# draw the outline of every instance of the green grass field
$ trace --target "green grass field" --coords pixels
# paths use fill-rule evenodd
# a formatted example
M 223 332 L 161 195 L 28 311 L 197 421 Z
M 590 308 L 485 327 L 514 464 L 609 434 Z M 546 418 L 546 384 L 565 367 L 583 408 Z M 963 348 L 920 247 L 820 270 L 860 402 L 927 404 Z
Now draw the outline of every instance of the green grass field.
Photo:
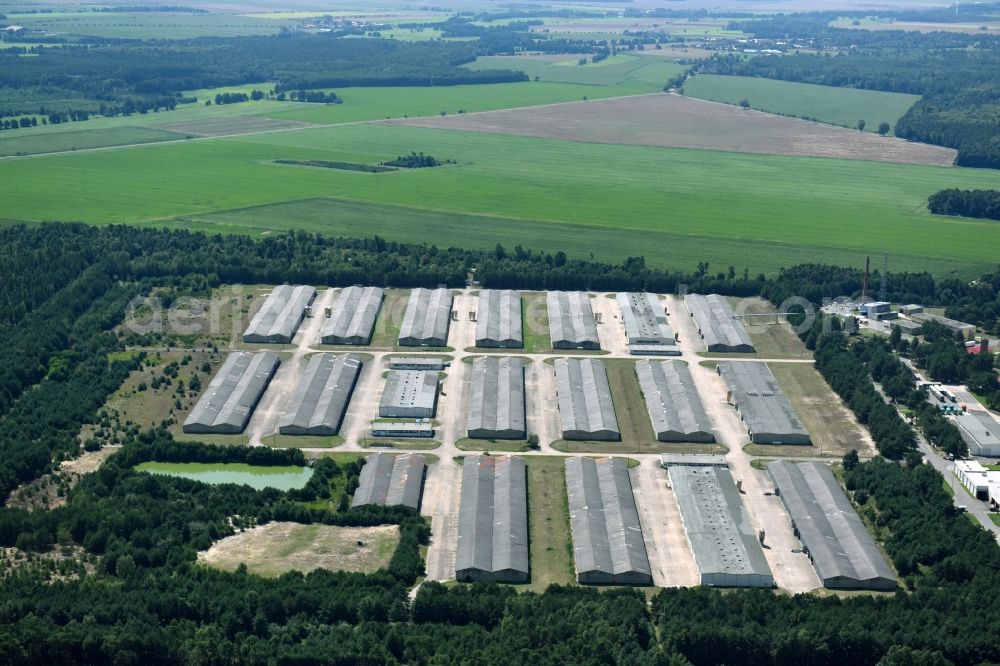
M 0 161 L 0 175 L 7 188 L 5 217 L 10 220 L 79 220 L 95 224 L 124 223 L 191 227 L 224 232 L 273 232 L 291 228 L 470 247 L 493 247 L 502 228 L 503 243 L 616 261 L 641 254 L 654 266 L 691 269 L 700 261 L 709 261 L 712 271 L 729 267 L 767 273 L 808 260 L 860 265 L 866 254 L 888 251 L 893 270 L 929 270 L 937 274 L 969 277 L 995 263 L 1000 224 L 960 218 L 935 219 L 925 211 L 926 196 L 944 187 L 1000 188 L 1000 176 L 994 171 L 586 143 L 370 124 L 360 124 L 68 155 Z M 456 161 L 446 168 L 371 174 L 325 169 L 288 169 L 269 163 L 274 159 L 321 159 L 371 163 L 413 150 Z M 345 210 L 313 203 L 302 210 L 265 209 L 225 211 L 326 197 L 370 206 Z
M 682 72 L 685 68 L 666 59 L 649 58 L 625 54 L 612 56 L 597 63 L 589 62 L 579 66 L 577 58 L 555 61 L 550 61 L 505 57 L 481 57 L 468 67 L 475 69 L 511 69 L 523 71 L 532 79 L 538 77 L 541 82 L 557 82 L 583 84 L 593 86 L 619 86 L 631 81 L 635 85 L 646 83 L 658 84 L 657 90 L 662 89 L 667 80 Z
M 125 126 L 90 129 L 83 122 L 65 126 L 65 131 L 38 133 L 19 135 L 13 131 L 0 138 L 0 156 L 8 156 L 22 154 L 33 154 L 79 150 L 184 139 L 185 134 L 151 128 Z
M 575 582 L 564 467 L 564 459 L 560 457 L 534 456 L 526 458 L 529 523 L 530 561 L 531 578 L 530 589 L 542 592 L 550 584 L 571 584 Z
M 649 81 L 634 76 L 614 85 L 601 85 L 539 81 L 500 84 L 468 85 L 437 87 L 357 88 L 337 89 L 337 93 L 343 97 L 345 103 L 337 105 L 298 103 L 295 108 L 266 113 L 271 118 L 303 121 L 321 124 L 335 124 L 380 119 L 439 115 L 442 111 L 452 115 L 460 111 L 474 112 L 531 106 L 581 100 L 585 97 L 595 99 L 660 91 L 668 77 Z
M 876 132 L 880 122 L 887 122 L 894 128 L 897 120 L 919 99 L 918 95 L 844 88 L 747 77 L 712 75 L 699 75 L 690 78 L 684 85 L 684 91 L 687 96 L 736 105 L 746 98 L 751 108 L 773 113 L 817 120 L 826 123 L 854 128 L 860 119 L 866 120 L 866 131 Z
M 280 19 L 263 19 L 234 14 L 176 14 L 152 12 L 123 13 L 57 11 L 52 13 L 26 14 L 8 14 L 6 22 L 24 26 L 32 30 L 41 30 L 78 36 L 93 36 L 128 39 L 179 39 L 209 36 L 240 36 L 277 34 L 283 26 L 292 25 L 291 21 Z

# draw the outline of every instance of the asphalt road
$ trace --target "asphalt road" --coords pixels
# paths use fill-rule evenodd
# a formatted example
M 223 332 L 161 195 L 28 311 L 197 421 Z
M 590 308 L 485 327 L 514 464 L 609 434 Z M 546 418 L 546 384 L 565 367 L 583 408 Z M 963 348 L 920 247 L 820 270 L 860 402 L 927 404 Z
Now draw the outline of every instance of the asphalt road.
M 918 435 L 918 445 L 926 460 L 930 464 L 942 474 L 954 490 L 954 501 L 956 506 L 964 506 L 969 513 L 975 517 L 984 528 L 993 533 L 994 537 L 1000 542 L 1000 527 L 992 521 L 985 503 L 970 496 L 954 474 L 954 463 L 943 458 L 929 445 L 923 437 Z

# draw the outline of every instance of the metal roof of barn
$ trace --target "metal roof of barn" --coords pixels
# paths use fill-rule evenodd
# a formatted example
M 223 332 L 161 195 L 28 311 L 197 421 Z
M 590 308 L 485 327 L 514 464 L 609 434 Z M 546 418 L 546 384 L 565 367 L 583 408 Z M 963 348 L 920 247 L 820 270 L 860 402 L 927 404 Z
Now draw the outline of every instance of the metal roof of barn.
M 808 437 L 808 432 L 796 414 L 793 407 L 766 363 L 756 361 L 720 362 L 717 368 L 732 396 L 732 400 L 739 411 L 751 434 L 784 435 L 792 435 Z
M 549 291 L 546 297 L 551 345 L 555 348 L 576 348 L 599 349 L 600 347 L 596 323 L 589 296 L 586 292 L 573 291 L 575 292 Z
M 697 392 L 694 381 L 686 363 L 672 360 L 658 361 L 643 360 L 635 363 L 640 385 L 654 430 L 658 438 L 669 437 L 674 439 L 687 437 L 702 440 L 710 437 L 714 441 L 712 426 Z
M 735 586 L 747 585 L 768 587 L 773 585 L 773 576 L 728 468 L 714 466 L 670 466 L 668 472 L 694 558 L 703 580 L 718 581 Z
M 352 354 L 316 354 L 310 358 L 302 377 L 285 405 L 284 412 L 279 422 L 279 433 L 290 434 L 335 435 L 339 430 L 362 365 L 359 357 Z
M 619 292 L 616 297 L 621 312 L 626 335 L 629 344 L 658 344 L 673 345 L 675 341 L 675 334 L 669 325 L 663 308 L 656 294 L 643 292 Z
M 689 294 L 684 297 L 685 304 L 694 319 L 699 333 L 703 338 L 709 351 L 729 351 L 753 352 L 755 348 L 749 335 L 742 323 L 736 319 L 732 308 L 724 297 L 717 294 L 703 295 Z
M 231 433 L 242 432 L 250 418 L 253 411 L 280 363 L 278 355 L 273 352 L 237 352 L 229 355 L 202 395 L 183 425 L 184 432 L 199 433 Z
M 614 583 L 616 578 L 628 577 L 634 582 L 653 582 L 626 462 L 619 458 L 598 458 L 571 457 L 564 461 L 577 576 L 584 577 L 589 573 L 607 574 Z
M 331 308 L 331 317 L 324 323 L 321 340 L 325 344 L 369 344 L 383 298 L 383 289 L 376 287 L 366 287 L 352 286 L 342 290 Z
M 312 286 L 301 286 L 281 285 L 273 289 L 244 332 L 243 341 L 250 343 L 290 343 L 304 316 L 306 306 L 312 302 L 316 293 Z
M 826 586 L 883 589 L 896 589 L 896 577 L 828 466 L 817 462 L 810 462 L 797 464 L 787 461 L 776 461 L 768 464 L 768 471 L 787 510 L 797 533 L 812 561 L 820 578 Z
M 490 356 L 473 359 L 467 417 L 467 429 L 470 437 L 487 438 L 491 437 L 526 438 L 525 389 L 523 364 L 519 358 Z
M 400 333 L 399 344 L 414 346 L 442 346 L 446 344 L 451 317 L 451 310 L 453 299 L 451 292 L 445 288 L 430 290 L 423 288 L 416 288 L 411 291 Z
M 598 359 L 558 358 L 555 363 L 560 422 L 563 433 L 588 434 L 613 434 L 621 437 L 604 363 Z
M 523 347 L 521 304 L 521 297 L 517 292 L 510 290 L 482 290 L 479 296 L 475 338 L 477 347 L 488 347 L 518 348 Z

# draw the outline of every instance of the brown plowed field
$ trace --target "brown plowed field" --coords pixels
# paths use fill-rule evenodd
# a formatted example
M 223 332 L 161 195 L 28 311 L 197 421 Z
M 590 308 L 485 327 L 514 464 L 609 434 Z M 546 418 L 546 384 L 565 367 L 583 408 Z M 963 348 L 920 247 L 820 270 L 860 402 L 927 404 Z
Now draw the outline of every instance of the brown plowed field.
M 640 145 L 749 153 L 865 160 L 936 166 L 951 166 L 956 154 L 954 150 L 739 108 L 734 106 L 668 94 L 656 94 L 559 104 L 520 109 L 391 121 L 395 124 L 432 128 L 550 138 L 595 143 Z

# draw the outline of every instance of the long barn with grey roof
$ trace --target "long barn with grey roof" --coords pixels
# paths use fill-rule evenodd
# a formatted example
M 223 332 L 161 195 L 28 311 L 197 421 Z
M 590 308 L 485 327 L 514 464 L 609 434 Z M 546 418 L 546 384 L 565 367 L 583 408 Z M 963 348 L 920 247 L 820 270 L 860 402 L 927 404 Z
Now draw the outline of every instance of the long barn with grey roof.
M 667 468 L 671 486 L 677 501 L 688 541 L 703 585 L 723 587 L 755 587 L 770 588 L 774 586 L 773 576 L 728 468 L 716 466 L 671 466 Z
M 182 429 L 184 433 L 209 433 L 230 434 L 242 432 L 279 365 L 279 356 L 273 352 L 237 352 L 229 355 L 183 424 Z
M 310 305 L 315 297 L 316 291 L 312 286 L 299 286 L 283 285 L 274 288 L 251 321 L 243 336 L 243 341 L 247 343 L 290 343 L 293 338 L 305 315 L 306 307 Z
M 551 346 L 555 349 L 573 349 L 600 350 L 600 345 L 595 318 L 589 296 L 586 292 L 549 291 L 546 296 Z
M 382 303 L 384 293 L 382 288 L 353 286 L 341 290 L 332 308 L 330 317 L 324 324 L 321 336 L 322 343 L 344 345 L 366 345 L 370 344 L 376 320 Z
M 424 371 L 390 370 L 379 402 L 379 418 L 433 418 L 436 409 L 439 379 L 436 372 Z
M 689 294 L 684 297 L 685 305 L 693 318 L 697 329 L 709 352 L 719 352 L 754 353 L 755 348 L 749 335 L 742 323 L 736 319 L 732 308 L 724 297 L 716 294 L 707 295 Z
M 491 348 L 523 348 L 521 304 L 521 297 L 517 292 L 510 290 L 482 290 L 479 295 L 475 337 L 476 347 Z
M 526 477 L 525 464 L 522 458 L 513 456 L 493 457 L 482 455 L 465 456 L 463 464 L 456 556 L 456 578 L 460 581 L 494 581 L 508 583 L 526 583 L 529 579 Z
M 335 435 L 339 430 L 362 366 L 360 358 L 352 354 L 316 354 L 310 358 L 302 378 L 287 401 L 284 412 L 279 422 L 279 433 L 289 435 Z
M 1000 457 L 1000 424 L 989 413 L 980 411 L 972 411 L 955 415 L 955 421 L 961 435 L 968 445 L 971 454 L 986 457 Z
M 688 366 L 684 362 L 671 360 L 659 361 L 643 360 L 636 363 L 636 370 L 651 422 L 658 441 L 689 442 L 715 442 L 715 436 L 709 419 L 698 394 Z
M 425 471 L 425 461 L 421 455 L 413 454 L 394 455 L 386 453 L 378 453 L 367 456 L 359 477 L 359 484 L 353 498 L 351 506 L 356 507 L 372 505 L 402 506 L 415 513 L 419 510 Z
M 764 444 L 810 444 L 810 435 L 796 414 L 793 407 L 766 363 L 755 361 L 732 361 L 718 363 L 717 371 L 722 377 L 730 394 L 729 399 L 739 413 L 752 442 Z
M 434 289 L 416 288 L 411 291 L 400 332 L 399 344 L 403 346 L 424 346 L 441 347 L 446 346 L 451 318 L 451 311 L 453 300 L 450 290 L 443 288 Z
M 622 317 L 629 349 L 632 354 L 654 353 L 658 355 L 681 355 L 677 345 L 674 332 L 669 325 L 663 308 L 656 294 L 641 292 L 619 292 L 616 297 Z
M 893 590 L 897 588 L 897 578 L 827 465 L 815 462 L 795 464 L 788 461 L 774 461 L 767 466 L 768 472 L 789 515 L 794 529 L 825 587 L 835 589 L 856 589 Z
M 555 362 L 557 396 L 562 437 L 568 440 L 596 440 L 613 441 L 620 440 L 621 436 L 604 363 L 597 359 L 558 358 Z
M 469 438 L 480 439 L 523 439 L 527 438 L 526 423 L 524 367 L 519 358 L 490 356 L 475 358 L 472 364 L 467 420 L 467 430 Z
M 577 582 L 589 584 L 619 584 L 652 585 L 653 581 L 625 459 L 617 458 L 600 458 L 570 457 L 564 462 Z

